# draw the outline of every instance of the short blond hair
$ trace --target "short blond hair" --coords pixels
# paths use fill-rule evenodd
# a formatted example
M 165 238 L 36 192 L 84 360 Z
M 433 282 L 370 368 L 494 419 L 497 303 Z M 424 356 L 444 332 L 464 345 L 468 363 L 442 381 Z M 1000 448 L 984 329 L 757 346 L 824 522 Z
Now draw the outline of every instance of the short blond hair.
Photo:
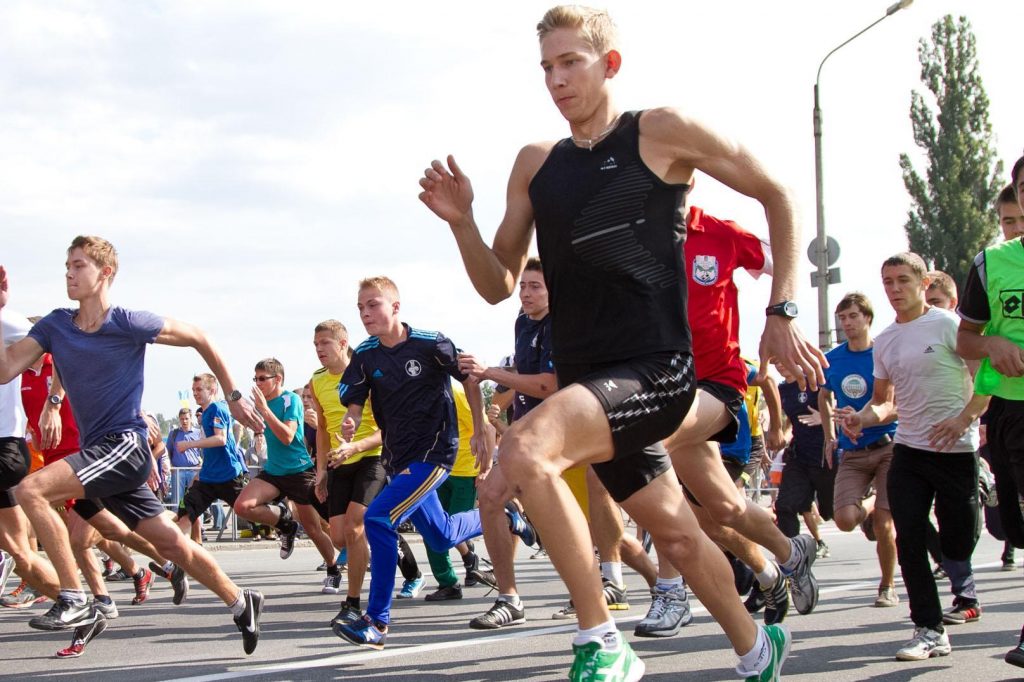
M 112 268 L 111 279 L 118 272 L 118 258 L 116 249 L 109 241 L 97 236 L 78 235 L 72 242 L 67 251 L 68 256 L 76 248 L 81 248 L 87 257 L 94 261 L 100 268 L 108 266 Z
M 200 382 L 200 384 L 206 388 L 212 390 L 215 394 L 218 389 L 218 381 L 214 375 L 210 373 L 201 373 L 193 376 L 193 382 Z
M 536 27 L 538 37 L 541 41 L 550 33 L 557 29 L 565 28 L 577 30 L 588 45 L 600 56 L 618 47 L 618 37 L 615 25 L 607 11 L 579 5 L 560 5 L 548 10 Z
M 333 319 L 328 319 L 317 324 L 314 330 L 314 334 L 322 332 L 327 332 L 331 333 L 334 339 L 338 341 L 348 340 L 348 335 L 347 328 L 340 321 Z
M 386 298 L 393 302 L 400 302 L 400 297 L 398 288 L 394 281 L 386 276 L 372 276 L 364 279 L 360 281 L 359 286 L 360 291 L 371 288 L 376 289 Z

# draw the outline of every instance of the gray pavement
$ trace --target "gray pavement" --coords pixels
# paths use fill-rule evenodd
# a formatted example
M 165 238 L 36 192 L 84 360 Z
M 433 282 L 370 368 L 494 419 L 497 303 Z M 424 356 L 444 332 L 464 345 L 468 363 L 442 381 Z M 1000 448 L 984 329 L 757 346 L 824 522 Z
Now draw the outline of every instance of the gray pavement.
M 259 648 L 250 658 L 243 655 L 239 636 L 225 607 L 205 589 L 195 586 L 185 606 L 173 607 L 167 582 L 160 582 L 145 605 L 131 606 L 131 583 L 110 583 L 122 615 L 78 659 L 56 660 L 53 652 L 68 645 L 70 633 L 43 633 L 27 628 L 27 618 L 46 606 L 20 611 L 0 608 L 0 679 L 21 680 L 275 680 L 514 680 L 518 682 L 565 679 L 570 663 L 569 646 L 574 624 L 549 619 L 565 603 L 565 591 L 547 559 L 531 560 L 521 548 L 517 565 L 529 622 L 492 633 L 470 630 L 466 624 L 494 601 L 483 587 L 466 588 L 462 601 L 427 603 L 422 598 L 433 586 L 431 579 L 417 601 L 395 603 L 391 633 L 384 652 L 358 649 L 335 637 L 326 626 L 338 609 L 338 598 L 318 593 L 323 575 L 314 570 L 320 559 L 313 549 L 301 546 L 287 562 L 277 558 L 276 543 L 219 544 L 215 557 L 242 586 L 261 588 L 268 598 Z M 904 602 L 894 609 L 872 609 L 877 572 L 873 547 L 860 534 L 842 534 L 829 524 L 823 529 L 833 555 L 815 565 L 823 596 L 817 610 L 809 616 L 792 615 L 786 620 L 796 639 L 785 669 L 786 679 L 838 682 L 850 680 L 958 680 L 962 682 L 1022 679 L 1024 670 L 1003 663 L 1003 653 L 1015 644 L 1022 621 L 1021 568 L 1010 574 L 998 571 L 1001 544 L 985 535 L 974 557 L 984 614 L 978 622 L 949 628 L 953 649 L 951 656 L 918 663 L 896 663 L 892 654 L 912 634 L 903 590 L 898 587 Z M 647 680 L 734 680 L 735 658 L 720 630 L 696 601 L 694 623 L 672 639 L 637 639 L 631 634 L 634 623 L 643 617 L 648 601 L 642 580 L 627 573 L 633 609 L 618 614 L 617 621 L 647 666 Z M 414 545 L 423 569 L 429 569 L 420 545 Z M 939 584 L 944 603 L 949 602 L 947 580 Z

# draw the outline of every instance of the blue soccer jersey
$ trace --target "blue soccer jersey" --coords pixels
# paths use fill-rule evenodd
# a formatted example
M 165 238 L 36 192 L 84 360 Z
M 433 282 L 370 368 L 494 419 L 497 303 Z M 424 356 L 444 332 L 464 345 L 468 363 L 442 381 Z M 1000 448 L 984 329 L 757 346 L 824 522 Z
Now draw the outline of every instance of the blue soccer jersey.
M 833 393 L 838 407 L 852 407 L 859 411 L 872 399 L 873 389 L 873 347 L 859 352 L 851 350 L 845 342 L 825 354 L 830 365 L 826 370 L 826 387 Z M 886 435 L 894 436 L 897 426 L 895 421 L 889 424 L 873 426 L 865 429 L 855 444 L 839 429 L 839 447 L 845 450 L 865 447 L 877 441 Z
M 441 333 L 416 329 L 405 325 L 408 339 L 392 347 L 383 346 L 378 337 L 370 337 L 358 346 L 338 388 L 341 403 L 347 407 L 352 404 L 364 405 L 369 397 L 375 418 L 383 434 L 382 461 L 389 474 L 400 472 L 414 462 L 429 462 L 450 470 L 453 465 L 458 446 L 458 429 L 454 401 L 451 393 L 449 376 L 464 382 L 468 377 L 458 370 L 457 351 L 453 343 Z

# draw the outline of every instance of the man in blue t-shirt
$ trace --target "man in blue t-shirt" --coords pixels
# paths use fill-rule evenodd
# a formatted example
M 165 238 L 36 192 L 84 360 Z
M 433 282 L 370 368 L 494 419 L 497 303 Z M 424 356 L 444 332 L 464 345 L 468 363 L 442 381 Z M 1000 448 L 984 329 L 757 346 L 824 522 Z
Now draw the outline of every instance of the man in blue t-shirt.
M 180 506 L 184 498 L 185 492 L 195 478 L 202 461 L 202 450 L 193 444 L 202 437 L 201 428 L 193 425 L 193 417 L 191 409 L 186 406 L 178 410 L 178 425 L 169 431 L 165 444 L 172 468 L 171 477 L 172 502 Z M 192 539 L 202 542 L 199 524 L 195 523 L 192 529 Z
M 177 518 L 178 525 L 186 532 L 190 526 L 194 526 L 212 503 L 220 499 L 232 506 L 249 480 L 247 467 L 233 434 L 233 421 L 226 402 L 216 400 L 218 389 L 217 378 L 208 372 L 194 376 L 192 387 L 193 396 L 202 410 L 201 425 L 202 437 L 194 441 L 189 441 L 189 445 L 202 450 L 201 469 L 182 499 Z
M 848 340 L 827 353 L 826 385 L 820 390 L 818 399 L 827 454 L 842 452 L 834 487 L 835 524 L 843 531 L 851 531 L 860 526 L 877 540 L 877 552 L 881 575 L 875 607 L 894 607 L 900 602 L 894 586 L 896 559 L 896 540 L 887 492 L 888 473 L 893 454 L 893 438 L 897 425 L 895 421 L 865 429 L 855 443 L 840 430 L 837 441 L 833 418 L 833 396 L 836 407 L 859 411 L 873 398 L 873 341 L 870 330 L 873 319 L 873 308 L 869 299 L 860 292 L 852 292 L 843 297 L 836 307 L 837 320 Z M 875 493 L 869 496 L 872 485 Z
M 315 495 L 316 467 L 304 442 L 304 406 L 299 395 L 283 388 L 285 377 L 283 365 L 275 358 L 266 358 L 256 363 L 252 396 L 257 410 L 267 424 L 264 431 L 267 448 L 267 460 L 262 470 L 246 487 L 234 504 L 235 513 L 246 520 L 277 527 L 280 543 L 280 558 L 287 559 L 292 553 L 300 522 L 320 553 L 330 573 L 336 571 L 336 554 L 330 538 L 322 529 L 320 519 L 328 520 L 328 514 Z M 324 582 L 323 593 L 336 594 L 341 590 L 335 585 Z M 294 505 L 298 522 L 293 518 L 288 500 Z
M 409 518 L 432 550 L 441 552 L 482 533 L 479 509 L 448 515 L 442 507 L 435 490 L 445 481 L 453 465 L 458 444 L 458 428 L 449 376 L 463 382 L 473 418 L 472 448 L 482 479 L 490 469 L 495 431 L 484 418 L 482 395 L 477 381 L 459 370 L 456 348 L 443 334 L 411 328 L 399 320 L 400 301 L 397 286 L 388 277 L 375 277 L 361 281 L 357 305 L 369 338 L 357 347 L 339 385 L 339 398 L 348 411 L 342 426 L 342 437 L 349 441 L 360 423 L 366 399 L 371 399 L 373 414 L 383 436 L 382 463 L 392 479 L 368 507 L 364 519 L 371 552 L 371 582 L 366 615 L 353 623 L 334 623 L 334 634 L 358 645 L 381 650 L 387 635 L 397 559 L 398 537 L 396 527 Z M 534 543 L 533 533 L 516 514 L 510 514 L 510 525 L 529 545 Z
M 97 623 L 103 617 L 86 601 L 64 524 L 52 505 L 62 500 L 97 497 L 130 528 L 157 547 L 166 557 L 218 595 L 229 606 L 242 633 L 245 653 L 250 654 L 258 644 L 260 615 L 264 598 L 258 591 L 238 588 L 204 549 L 187 539 L 165 514 L 162 504 L 147 484 L 156 477 L 141 408 L 146 344 L 150 343 L 192 347 L 197 350 L 230 393 L 232 413 L 244 423 L 262 427 L 262 421 L 251 405 L 243 401 L 218 351 L 202 331 L 192 325 L 149 313 L 116 307 L 109 302 L 109 290 L 118 269 L 117 254 L 112 244 L 96 236 L 75 237 L 67 251 L 65 282 L 69 298 L 78 302 L 78 309 L 57 309 L 35 324 L 28 336 L 0 352 L 0 383 L 11 382 L 47 351 L 51 354 L 62 379 L 81 433 L 81 450 L 26 477 L 19 487 L 18 498 L 57 572 L 61 588 L 59 597 L 47 614 L 32 619 L 29 625 L 38 629 L 59 630 Z M 0 309 L 6 305 L 8 297 L 7 273 L 0 267 Z

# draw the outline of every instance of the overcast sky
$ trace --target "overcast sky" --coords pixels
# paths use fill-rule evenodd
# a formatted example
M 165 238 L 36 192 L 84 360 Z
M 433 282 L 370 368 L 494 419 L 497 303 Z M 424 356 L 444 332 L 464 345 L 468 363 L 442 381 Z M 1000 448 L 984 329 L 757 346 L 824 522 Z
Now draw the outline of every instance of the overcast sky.
M 417 180 L 428 161 L 453 152 L 474 182 L 477 220 L 489 242 L 503 211 L 506 176 L 522 144 L 567 136 L 568 130 L 544 89 L 534 28 L 549 2 L 344 3 L 340 2 L 66 2 L 9 0 L 0 5 L 0 228 L 4 237 L 0 259 L 11 275 L 12 307 L 31 316 L 68 304 L 63 285 L 64 249 L 75 235 L 88 232 L 109 238 L 120 251 L 121 269 L 113 289 L 113 302 L 195 322 L 216 338 L 238 382 L 247 387 L 255 361 L 270 354 L 284 361 L 290 386 L 301 385 L 318 365 L 311 343 L 313 325 L 332 316 L 349 326 L 355 343 L 365 337 L 355 310 L 356 281 L 385 272 L 402 288 L 404 319 L 418 327 L 442 330 L 460 346 L 493 362 L 510 351 L 517 300 L 490 307 L 470 287 L 448 228 L 419 203 Z M 836 0 L 609 2 L 622 34 L 624 65 L 614 85 L 623 110 L 672 104 L 697 115 L 751 147 L 796 194 L 803 217 L 803 248 L 815 233 L 812 92 L 817 65 L 828 51 L 884 13 L 886 2 Z M 908 115 L 911 89 L 920 89 L 917 42 L 944 13 L 967 14 L 973 25 L 999 154 L 1009 168 L 1024 147 L 1019 11 L 1007 12 L 1012 3 L 918 0 L 830 58 L 822 74 L 827 226 L 840 243 L 843 283 L 831 288 L 832 305 L 846 290 L 863 289 L 877 304 L 876 332 L 893 319 L 878 280 L 881 259 L 907 247 L 903 229 L 909 203 L 898 168 L 898 153 L 915 152 Z M 190 350 L 158 348 L 150 351 L 144 407 L 169 415 L 203 361 Z M 700 176 L 690 201 L 765 236 L 768 231 L 759 205 Z M 756 352 L 769 285 L 740 275 L 745 352 Z M 816 293 L 809 285 L 810 263 L 801 255 L 800 324 L 816 340 Z

